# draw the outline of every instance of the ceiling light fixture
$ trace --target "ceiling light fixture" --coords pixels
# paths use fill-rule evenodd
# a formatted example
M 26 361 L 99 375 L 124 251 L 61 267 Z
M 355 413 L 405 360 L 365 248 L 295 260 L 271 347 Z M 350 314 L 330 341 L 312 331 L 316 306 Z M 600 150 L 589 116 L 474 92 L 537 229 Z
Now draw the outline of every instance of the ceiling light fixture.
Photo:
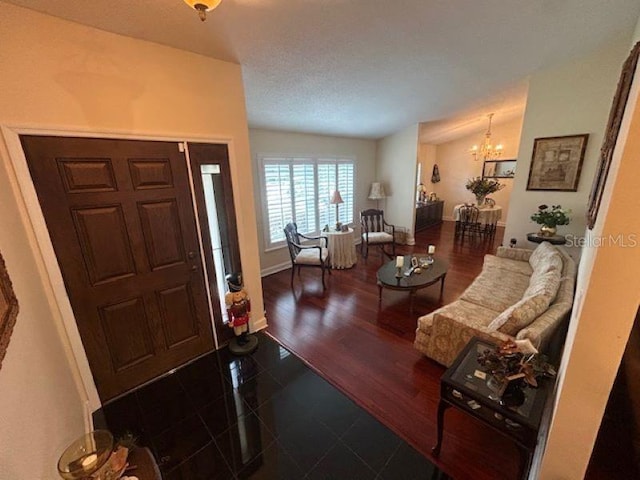
M 499 144 L 494 147 L 491 142 L 491 124 L 494 113 L 488 114 L 489 124 L 488 129 L 485 135 L 485 138 L 481 146 L 475 145 L 469 151 L 476 161 L 480 159 L 485 161 L 492 160 L 497 160 L 501 156 L 503 148 L 503 144 Z
M 221 2 L 221 0 L 184 0 L 186 4 L 197 11 L 199 16 L 202 21 L 206 21 L 206 12 L 211 11 L 217 7 Z

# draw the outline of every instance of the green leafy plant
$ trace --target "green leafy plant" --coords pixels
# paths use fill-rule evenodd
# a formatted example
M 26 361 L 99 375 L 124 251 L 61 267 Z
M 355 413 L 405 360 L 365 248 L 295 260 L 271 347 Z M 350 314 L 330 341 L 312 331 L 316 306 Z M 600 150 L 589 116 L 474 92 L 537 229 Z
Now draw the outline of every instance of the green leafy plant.
M 561 205 L 552 205 L 550 210 L 548 206 L 543 204 L 538 207 L 538 211 L 531 216 L 531 220 L 538 224 L 550 227 L 555 227 L 559 225 L 568 225 L 570 222 L 570 215 L 571 211 L 569 210 L 562 209 Z
M 497 180 L 479 177 L 475 177 L 468 180 L 465 186 L 467 190 L 468 190 L 476 196 L 485 196 L 496 192 L 505 187 L 505 185 L 501 183 Z

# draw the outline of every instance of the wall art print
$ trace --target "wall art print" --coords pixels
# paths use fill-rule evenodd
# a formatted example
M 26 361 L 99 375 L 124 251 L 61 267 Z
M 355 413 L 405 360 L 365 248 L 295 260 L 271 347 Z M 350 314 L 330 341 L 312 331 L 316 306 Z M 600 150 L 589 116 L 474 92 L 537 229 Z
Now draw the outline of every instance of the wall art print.
M 527 186 L 527 190 L 564 191 L 577 191 L 582 166 L 589 134 L 585 134 L 556 137 L 540 138 L 535 139 L 532 158 Z

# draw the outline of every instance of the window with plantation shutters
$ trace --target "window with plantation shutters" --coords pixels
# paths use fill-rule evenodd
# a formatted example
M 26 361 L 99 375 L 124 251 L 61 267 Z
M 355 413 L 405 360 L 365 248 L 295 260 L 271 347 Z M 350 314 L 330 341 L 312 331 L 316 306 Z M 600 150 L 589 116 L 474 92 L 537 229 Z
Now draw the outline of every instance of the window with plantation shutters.
M 285 239 L 283 229 L 290 222 L 295 222 L 300 233 L 316 236 L 325 225 L 334 225 L 338 220 L 345 225 L 353 222 L 355 169 L 353 160 L 309 157 L 290 157 L 260 156 L 264 200 L 263 204 L 265 237 L 267 248 L 274 248 L 284 243 Z M 336 206 L 329 203 L 332 192 L 338 188 L 345 203 L 338 205 L 339 219 L 336 218 Z

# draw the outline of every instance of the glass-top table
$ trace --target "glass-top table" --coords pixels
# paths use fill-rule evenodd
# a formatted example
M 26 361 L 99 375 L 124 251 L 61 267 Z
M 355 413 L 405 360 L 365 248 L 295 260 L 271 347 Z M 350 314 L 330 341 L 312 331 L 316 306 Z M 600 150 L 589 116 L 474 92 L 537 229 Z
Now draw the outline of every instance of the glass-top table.
M 458 356 L 453 364 L 441 377 L 441 392 L 437 418 L 438 439 L 432 453 L 438 457 L 441 448 L 444 425 L 444 412 L 450 407 L 455 407 L 478 419 L 504 435 L 514 440 L 522 455 L 520 478 L 526 478 L 536 444 L 543 411 L 550 391 L 553 386 L 553 381 L 546 378 L 539 379 L 539 388 L 523 387 L 524 401 L 520 406 L 509 407 L 501 404 L 497 388 L 493 386 L 491 373 L 478 363 L 478 354 L 495 349 L 495 345 L 474 336 Z

